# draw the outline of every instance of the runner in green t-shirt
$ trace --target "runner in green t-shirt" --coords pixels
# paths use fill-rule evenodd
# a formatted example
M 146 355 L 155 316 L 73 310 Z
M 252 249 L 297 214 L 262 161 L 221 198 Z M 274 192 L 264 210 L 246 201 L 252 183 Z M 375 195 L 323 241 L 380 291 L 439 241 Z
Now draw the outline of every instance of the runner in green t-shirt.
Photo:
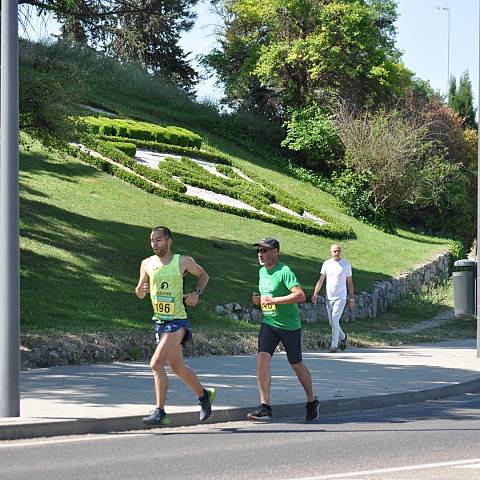
M 319 402 L 313 393 L 311 376 L 309 371 L 302 361 L 301 340 L 301 327 L 299 315 L 298 303 L 306 300 L 305 294 L 293 271 L 286 265 L 279 261 L 280 244 L 275 238 L 267 237 L 254 244 L 257 248 L 258 259 L 261 266 L 259 273 L 259 293 L 254 292 L 252 298 L 253 303 L 260 306 L 263 316 L 258 339 L 257 380 L 260 394 L 261 404 L 256 410 L 247 414 L 247 418 L 254 420 L 269 420 L 272 416 L 272 409 L 270 403 L 271 370 L 270 366 L 271 358 L 280 341 L 284 346 L 289 361 L 307 396 L 306 411 L 306 421 L 312 421 L 317 419 L 319 415 Z
M 160 226 L 152 229 L 150 236 L 150 242 L 154 255 L 142 260 L 138 283 L 135 289 L 136 296 L 142 300 L 149 293 L 154 313 L 153 316 L 157 346 L 150 362 L 150 366 L 153 372 L 156 398 L 156 409 L 151 415 L 142 419 L 147 425 L 167 426 L 170 422 L 164 410 L 168 387 L 168 378 L 165 371 L 165 364 L 167 361 L 172 370 L 197 395 L 200 406 L 200 421 L 206 421 L 211 413 L 211 405 L 215 398 L 215 388 L 205 388 L 200 384 L 196 375 L 184 362 L 182 348 L 182 344 L 191 339 L 191 328 L 184 306 L 195 307 L 209 279 L 207 272 L 190 257 L 171 253 L 172 233 L 166 226 Z M 190 293 L 184 294 L 183 278 L 188 274 L 197 277 L 197 287 Z

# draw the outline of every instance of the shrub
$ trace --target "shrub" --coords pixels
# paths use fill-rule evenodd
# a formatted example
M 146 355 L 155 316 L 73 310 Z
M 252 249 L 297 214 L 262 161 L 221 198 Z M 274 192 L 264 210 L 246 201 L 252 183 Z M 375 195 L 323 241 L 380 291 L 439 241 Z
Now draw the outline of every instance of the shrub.
M 44 43 L 35 43 L 19 39 L 19 126 L 31 136 L 40 140 L 47 145 L 61 144 L 74 134 L 75 122 L 70 116 L 72 112 L 88 93 L 90 86 L 88 80 L 89 74 L 78 65 L 69 63 L 69 54 L 72 48 L 61 41 L 51 45 Z
M 477 130 L 469 129 L 464 130 L 464 138 L 466 149 L 465 163 L 473 175 L 477 175 L 478 163 L 478 135 Z
M 117 136 L 146 141 L 154 141 L 162 143 L 177 145 L 185 147 L 201 148 L 202 140 L 200 136 L 188 130 L 177 127 L 162 127 L 154 124 L 127 119 L 115 119 L 100 116 L 98 117 L 88 116 L 81 119 L 91 133 L 98 133 L 104 136 Z
M 302 158 L 305 165 L 312 169 L 324 171 L 331 171 L 340 153 L 339 149 L 340 143 L 334 124 L 327 114 L 320 108 L 316 106 L 312 106 L 299 110 L 294 110 L 289 121 L 286 122 L 287 134 L 281 145 L 287 147 L 291 150 L 302 153 Z
M 232 163 L 230 156 L 227 155 L 220 152 L 213 153 L 203 150 L 197 150 L 196 148 L 184 147 L 151 141 L 144 141 L 136 139 L 129 139 L 129 142 L 133 143 L 138 147 L 152 150 L 164 153 L 168 153 L 187 156 L 195 158 L 207 160 L 216 163 L 228 165 Z M 100 139 L 111 141 L 122 141 L 123 139 L 116 137 L 101 136 Z
M 110 146 L 119 150 L 126 154 L 131 158 L 135 158 L 136 154 L 136 145 L 132 143 L 122 142 L 105 142 Z
M 369 223 L 390 232 L 394 230 L 394 226 L 392 221 L 388 214 L 384 209 L 374 206 L 372 199 L 373 194 L 370 188 L 370 181 L 368 173 L 359 173 L 347 168 L 339 173 L 335 172 L 332 176 L 333 185 L 332 192 L 344 205 L 347 213 L 367 223 Z

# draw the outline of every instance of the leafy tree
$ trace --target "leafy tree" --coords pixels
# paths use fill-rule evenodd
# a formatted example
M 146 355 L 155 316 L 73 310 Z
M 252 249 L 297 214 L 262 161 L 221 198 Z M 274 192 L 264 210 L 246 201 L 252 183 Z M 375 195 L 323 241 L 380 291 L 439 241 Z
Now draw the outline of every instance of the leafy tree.
M 204 64 L 216 71 L 225 88 L 228 103 L 235 107 L 263 109 L 270 117 L 285 118 L 289 107 L 302 108 L 332 95 L 340 95 L 361 104 L 381 101 L 394 94 L 400 94 L 405 86 L 410 83 L 411 73 L 399 62 L 400 54 L 394 49 L 394 41 L 396 13 L 394 0 L 265 0 L 256 3 L 251 0 L 224 0 L 219 11 L 224 20 L 224 26 L 219 36 L 219 47 L 204 57 Z
M 161 76 L 178 85 L 186 92 L 190 92 L 198 80 L 196 73 L 190 64 L 185 53 L 178 44 L 181 33 L 192 28 L 195 17 L 192 7 L 196 5 L 199 0 L 20 0 L 23 9 L 35 7 L 39 15 L 53 14 L 62 25 L 60 38 L 100 49 L 113 55 L 120 60 L 138 63 L 152 73 Z
M 118 26 L 111 32 L 111 40 L 106 50 L 121 60 L 134 62 L 179 86 L 184 90 L 191 93 L 198 80 L 198 75 L 190 65 L 186 55 L 178 44 L 182 32 L 192 28 L 194 15 L 187 9 L 197 3 L 197 0 L 135 0 L 131 2 L 142 7 L 139 11 L 121 16 L 118 20 Z M 150 10 L 153 6 L 157 14 L 153 15 L 144 12 Z
M 475 118 L 476 112 L 473 101 L 472 85 L 469 76 L 468 71 L 465 71 L 460 78 L 458 87 L 457 89 L 456 80 L 454 76 L 450 79 L 448 98 L 448 105 L 460 115 L 464 122 L 465 127 L 474 129 L 477 128 Z

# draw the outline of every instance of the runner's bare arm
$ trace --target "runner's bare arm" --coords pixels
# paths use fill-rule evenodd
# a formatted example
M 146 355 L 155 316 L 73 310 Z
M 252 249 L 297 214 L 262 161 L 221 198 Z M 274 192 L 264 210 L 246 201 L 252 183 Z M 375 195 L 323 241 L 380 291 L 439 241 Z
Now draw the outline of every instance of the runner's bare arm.
M 291 293 L 285 296 L 277 297 L 271 298 L 273 297 L 263 296 L 261 298 L 261 303 L 265 305 L 282 304 L 291 304 L 305 302 L 306 298 L 305 294 L 301 286 L 298 285 L 291 288 L 290 291 Z
M 180 262 L 180 266 L 182 273 L 189 273 L 197 277 L 197 285 L 194 291 L 184 296 L 186 305 L 193 307 L 198 303 L 199 297 L 199 292 L 203 291 L 207 285 L 209 280 L 209 277 L 207 273 L 201 266 L 197 264 L 193 258 L 185 256 L 182 256 Z
M 146 271 L 146 260 L 143 260 L 141 264 L 140 269 L 139 279 L 137 285 L 135 289 L 135 293 L 139 299 L 143 299 L 147 293 L 149 293 L 150 289 L 149 284 L 149 277 Z

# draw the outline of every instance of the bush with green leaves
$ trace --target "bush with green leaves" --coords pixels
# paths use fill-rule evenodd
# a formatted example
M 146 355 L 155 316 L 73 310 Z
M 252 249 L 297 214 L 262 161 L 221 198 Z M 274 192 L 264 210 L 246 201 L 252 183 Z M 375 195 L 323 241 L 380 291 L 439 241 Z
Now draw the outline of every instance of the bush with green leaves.
M 347 213 L 365 222 L 376 226 L 390 232 L 394 231 L 394 225 L 387 211 L 379 207 L 375 207 L 372 198 L 373 193 L 370 188 L 370 181 L 368 172 L 358 173 L 349 168 L 338 173 L 334 172 L 332 176 L 333 185 L 331 191 L 343 204 Z
M 217 164 L 231 165 L 231 157 L 221 152 L 211 153 L 211 152 L 190 147 L 185 147 L 157 142 L 151 141 L 147 141 L 130 138 L 129 142 L 134 143 L 137 147 L 155 151 L 162 153 L 168 153 L 183 156 L 187 156 L 191 158 L 202 159 L 210 161 Z M 98 135 L 100 139 L 114 142 L 119 141 L 123 141 L 122 137 Z
M 452 158 L 448 148 L 432 135 L 432 125 L 421 122 L 407 111 L 393 110 L 359 111 L 344 103 L 339 103 L 336 119 L 337 129 L 345 147 L 347 170 L 337 177 L 337 193 L 351 213 L 382 227 L 402 223 L 415 226 L 428 231 L 442 234 L 470 243 L 473 235 L 474 215 L 473 203 L 470 197 L 470 181 L 464 164 Z
M 327 172 L 331 172 L 335 166 L 340 156 L 340 141 L 336 131 L 335 126 L 329 115 L 322 109 L 315 105 L 301 109 L 292 111 L 290 119 L 286 123 L 287 133 L 286 138 L 282 141 L 282 146 L 288 147 L 289 149 L 300 153 L 300 158 L 304 165 L 317 171 Z
M 63 42 L 57 42 L 53 44 L 31 42 L 20 38 L 19 43 L 19 123 L 20 129 L 26 132 L 32 137 L 40 140 L 47 145 L 58 145 L 73 137 L 75 128 L 75 120 L 70 117 L 71 113 L 89 92 L 90 88 L 89 81 L 90 77 L 89 72 L 82 69 L 81 65 L 71 64 L 68 57 L 72 47 Z
M 157 142 L 185 147 L 201 148 L 202 140 L 200 136 L 188 130 L 178 127 L 173 126 L 163 127 L 153 124 L 129 119 L 115 119 L 107 117 L 101 117 L 88 116 L 81 119 L 89 132 L 96 134 L 110 136 L 116 136 L 134 139 Z
M 128 142 L 107 142 L 108 145 L 121 151 L 126 154 L 131 158 L 135 158 L 136 154 L 136 145 L 132 143 Z

